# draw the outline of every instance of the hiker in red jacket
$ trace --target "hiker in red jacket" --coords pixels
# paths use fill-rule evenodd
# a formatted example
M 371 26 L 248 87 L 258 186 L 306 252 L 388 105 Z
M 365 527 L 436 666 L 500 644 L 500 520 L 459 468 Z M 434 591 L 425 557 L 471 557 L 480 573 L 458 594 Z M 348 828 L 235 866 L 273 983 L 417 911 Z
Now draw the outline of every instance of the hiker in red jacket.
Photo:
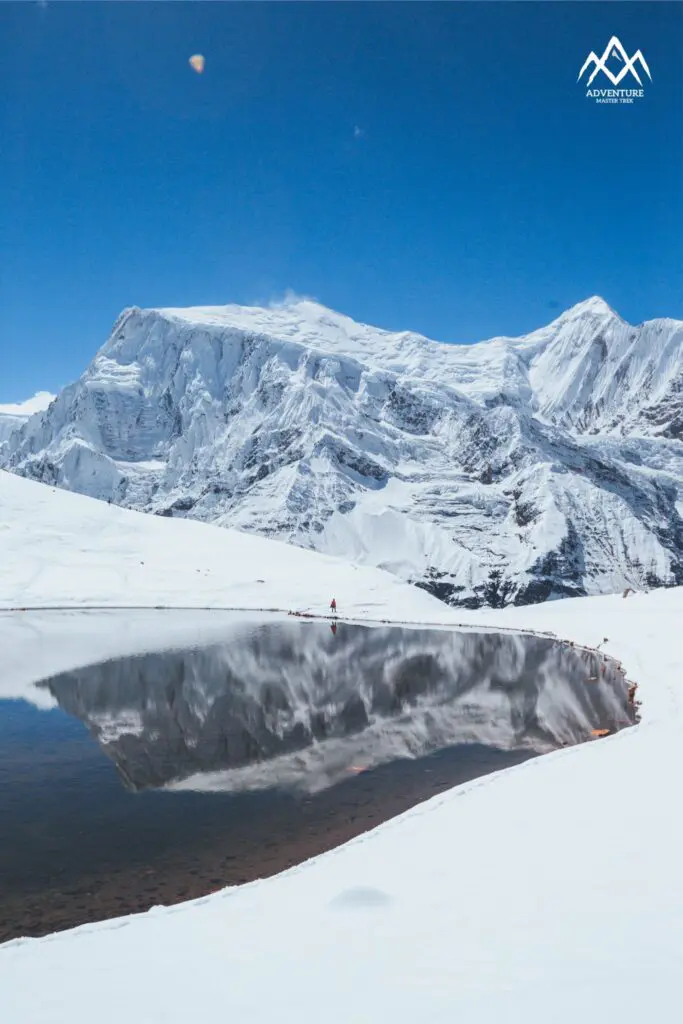
M 330 608 L 333 614 L 336 614 L 337 608 L 336 599 L 333 597 L 330 603 Z

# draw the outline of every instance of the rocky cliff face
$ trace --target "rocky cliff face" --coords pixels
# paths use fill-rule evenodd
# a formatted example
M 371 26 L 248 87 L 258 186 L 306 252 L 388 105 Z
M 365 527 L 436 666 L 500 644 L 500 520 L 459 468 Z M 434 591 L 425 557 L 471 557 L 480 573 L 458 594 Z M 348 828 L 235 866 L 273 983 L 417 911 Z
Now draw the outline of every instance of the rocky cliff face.
M 442 345 L 411 333 L 393 334 L 363 325 L 306 300 L 274 309 L 224 307 L 181 310 L 126 310 L 116 323 L 110 338 L 80 379 L 65 389 L 45 412 L 16 429 L 0 447 L 0 465 L 36 479 L 159 515 L 186 516 L 258 532 L 390 570 L 455 605 L 501 604 L 683 582 L 683 521 L 679 513 L 683 470 L 683 323 L 661 319 L 632 328 L 597 297 L 572 308 L 546 327 L 518 339 L 501 338 L 471 346 Z

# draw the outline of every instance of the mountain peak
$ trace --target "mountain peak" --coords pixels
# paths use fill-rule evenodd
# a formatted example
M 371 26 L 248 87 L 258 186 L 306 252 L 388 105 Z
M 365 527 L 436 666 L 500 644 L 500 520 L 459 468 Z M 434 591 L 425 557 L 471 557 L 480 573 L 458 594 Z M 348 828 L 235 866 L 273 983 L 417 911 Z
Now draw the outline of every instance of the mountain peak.
M 600 296 L 595 295 L 576 304 L 565 311 L 558 319 L 575 319 L 580 316 L 589 315 L 622 319 L 616 311 Z
M 241 332 L 275 339 L 279 342 L 291 342 L 340 356 L 370 360 L 374 363 L 398 363 L 403 369 L 416 350 L 421 350 L 427 340 L 411 332 L 393 332 L 356 321 L 349 316 L 331 309 L 310 298 L 291 296 L 280 302 L 261 307 L 236 305 L 166 308 L 144 311 L 153 313 L 167 320 L 231 332 Z
M 333 326 L 340 330 L 355 323 L 349 317 L 328 308 L 312 299 L 301 297 L 293 297 L 280 302 L 262 306 L 231 304 L 216 306 L 199 306 L 179 308 L 159 308 L 149 311 L 171 319 L 224 328 L 246 329 L 268 333 L 278 330 L 288 336 L 294 331 L 321 325 Z
M 155 308 L 147 311 L 170 317 L 191 320 L 197 322 L 212 322 L 223 325 L 242 319 L 256 317 L 263 319 L 269 318 L 279 321 L 305 318 L 313 320 L 329 317 L 338 320 L 349 320 L 350 318 L 323 305 L 316 300 L 308 297 L 291 294 L 280 301 L 274 301 L 260 305 L 248 305 L 233 303 L 221 305 Z

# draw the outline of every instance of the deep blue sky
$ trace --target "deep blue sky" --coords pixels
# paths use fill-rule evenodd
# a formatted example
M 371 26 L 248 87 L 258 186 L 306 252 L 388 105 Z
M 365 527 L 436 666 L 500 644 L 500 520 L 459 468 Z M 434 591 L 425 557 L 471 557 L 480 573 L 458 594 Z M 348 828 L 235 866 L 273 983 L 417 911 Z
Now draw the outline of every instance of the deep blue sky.
M 576 301 L 598 292 L 633 323 L 662 314 L 683 318 L 683 3 L 75 3 L 0 3 L 0 400 L 18 400 L 41 388 L 55 390 L 83 372 L 122 307 L 265 302 L 292 289 L 367 322 L 396 329 L 414 329 L 441 340 L 469 341 L 538 327 Z M 603 106 L 588 100 L 576 76 L 591 48 L 600 54 L 614 33 L 630 53 L 641 48 L 653 73 L 644 98 L 632 106 Z M 186 62 L 194 51 L 206 55 L 205 75 L 195 75 Z

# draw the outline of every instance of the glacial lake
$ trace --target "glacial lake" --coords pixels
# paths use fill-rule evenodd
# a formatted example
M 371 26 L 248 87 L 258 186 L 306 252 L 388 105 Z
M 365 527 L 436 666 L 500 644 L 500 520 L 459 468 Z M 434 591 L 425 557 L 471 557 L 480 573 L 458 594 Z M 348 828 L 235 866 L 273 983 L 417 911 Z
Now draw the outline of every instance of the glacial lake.
M 166 640 L 163 648 L 118 658 L 90 659 L 85 667 L 33 679 L 17 694 L 0 700 L 0 942 L 21 935 L 37 935 L 91 921 L 168 904 L 275 873 L 344 842 L 445 789 L 558 748 L 595 739 L 596 730 L 612 732 L 635 722 L 624 673 L 615 662 L 544 637 L 358 625 L 298 620 L 224 619 L 224 626 L 190 645 Z M 52 642 L 36 628 L 36 644 Z

